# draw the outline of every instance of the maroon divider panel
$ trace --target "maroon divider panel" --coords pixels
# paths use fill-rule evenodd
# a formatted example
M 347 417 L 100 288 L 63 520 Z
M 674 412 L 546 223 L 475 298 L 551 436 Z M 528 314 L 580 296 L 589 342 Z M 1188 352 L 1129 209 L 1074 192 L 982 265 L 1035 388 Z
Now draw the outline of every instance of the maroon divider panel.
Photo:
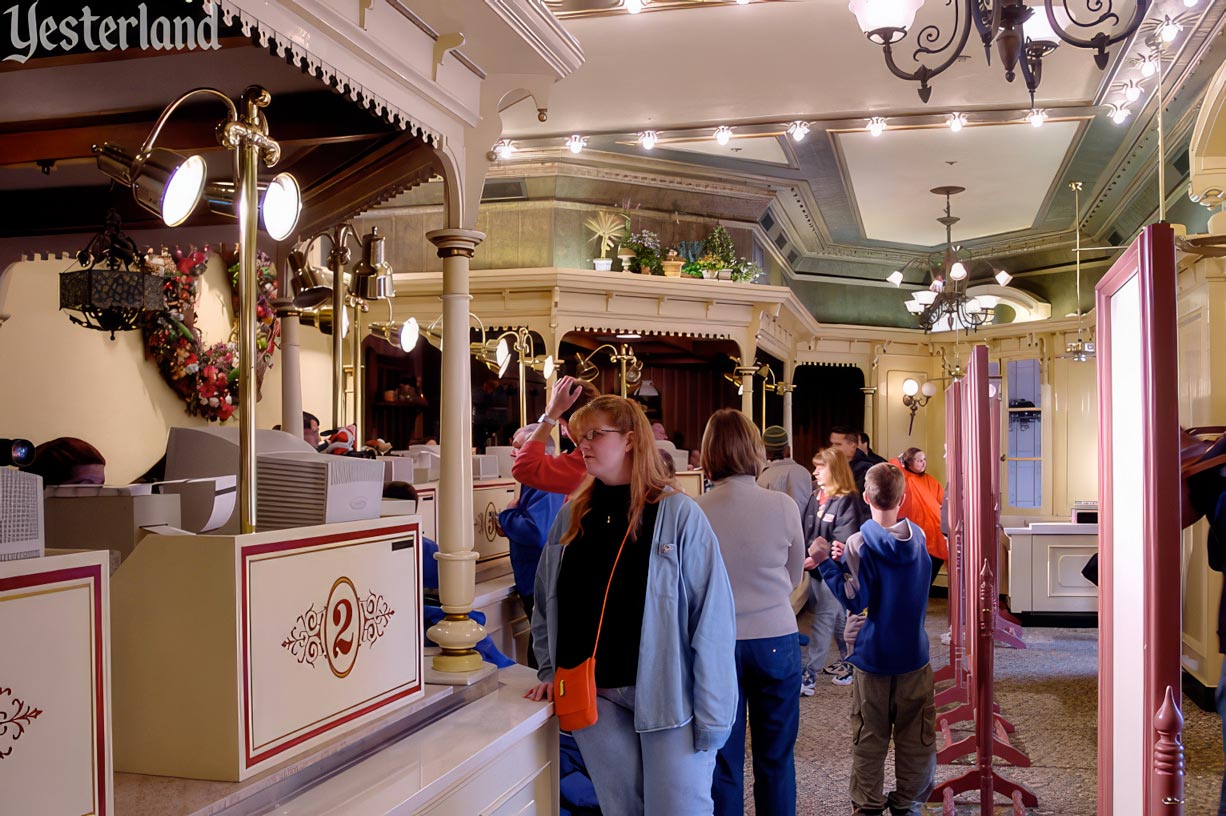
M 1100 540 L 1098 806 L 1100 816 L 1150 815 L 1177 816 L 1183 813 L 1183 750 L 1181 744 L 1180 680 L 1181 610 L 1179 489 L 1180 484 L 1177 400 L 1177 323 L 1174 236 L 1169 224 L 1147 226 L 1095 287 L 1098 349 Z
M 948 608 L 950 629 L 949 664 L 933 674 L 935 683 L 953 679 L 955 685 L 938 693 L 937 706 L 967 702 L 965 672 L 962 660 L 964 622 L 962 614 L 964 595 L 961 579 L 962 539 L 962 488 L 964 481 L 962 469 L 962 383 L 954 379 L 946 390 L 945 445 L 945 457 L 947 481 L 946 494 L 948 505 L 948 558 L 947 562 Z

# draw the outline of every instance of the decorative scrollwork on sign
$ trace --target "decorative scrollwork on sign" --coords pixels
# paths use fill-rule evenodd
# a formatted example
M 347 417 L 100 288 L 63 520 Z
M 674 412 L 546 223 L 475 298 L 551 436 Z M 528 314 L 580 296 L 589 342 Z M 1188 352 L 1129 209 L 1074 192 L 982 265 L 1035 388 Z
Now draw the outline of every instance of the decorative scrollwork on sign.
M 11 739 L 14 743 L 22 736 L 29 725 L 43 713 L 41 709 L 36 708 L 13 696 L 12 689 L 5 687 L 0 687 L 0 700 L 7 695 L 13 698 L 9 701 L 11 712 L 0 710 L 0 737 L 5 737 L 11 733 Z M 14 749 L 11 745 L 7 748 L 0 748 L 0 760 L 12 754 Z
M 382 595 L 370 590 L 364 599 L 359 600 L 351 580 L 344 575 L 336 580 L 322 609 L 316 609 L 314 603 L 300 615 L 281 645 L 301 664 L 314 665 L 322 655 L 335 676 L 343 678 L 349 675 L 355 664 L 360 646 L 372 644 L 383 636 L 395 612 Z

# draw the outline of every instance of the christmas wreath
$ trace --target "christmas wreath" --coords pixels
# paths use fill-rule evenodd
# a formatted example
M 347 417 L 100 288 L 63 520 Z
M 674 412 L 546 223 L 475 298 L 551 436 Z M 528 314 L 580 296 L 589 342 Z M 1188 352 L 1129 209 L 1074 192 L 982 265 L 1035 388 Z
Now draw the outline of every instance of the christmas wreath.
M 208 344 L 196 326 L 196 308 L 210 248 L 207 244 L 202 250 L 192 249 L 185 253 L 177 247 L 172 255 L 165 247 L 159 253 L 150 248 L 142 260 L 146 269 L 165 278 L 166 311 L 150 313 L 143 327 L 146 355 L 156 362 L 164 378 L 175 392 L 185 400 L 187 413 L 213 421 L 225 421 L 237 410 L 238 380 L 237 321 L 233 326 L 230 338 L 223 342 Z M 260 355 L 256 365 L 257 395 L 265 370 L 269 367 L 279 334 L 279 323 L 270 302 L 278 294 L 275 268 L 267 254 L 257 253 L 257 347 Z M 234 314 L 239 312 L 238 247 L 228 253 L 222 244 L 217 253 L 225 262 L 230 282 Z

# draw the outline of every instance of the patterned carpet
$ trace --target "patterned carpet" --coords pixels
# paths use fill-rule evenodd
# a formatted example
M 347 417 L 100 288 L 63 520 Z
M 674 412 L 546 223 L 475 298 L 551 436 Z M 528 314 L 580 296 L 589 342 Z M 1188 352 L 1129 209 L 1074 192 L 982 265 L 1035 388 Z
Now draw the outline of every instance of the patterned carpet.
M 997 698 L 1004 716 L 1017 727 L 1012 742 L 1031 757 L 1032 768 L 1001 768 L 1004 776 L 1027 786 L 1038 797 L 1039 807 L 1030 811 L 1033 815 L 1090 816 L 1096 812 L 1097 629 L 1026 629 L 1027 650 L 996 649 Z M 801 699 L 801 726 L 796 748 L 798 814 L 849 814 L 850 737 L 848 724 L 851 687 L 838 687 L 822 680 L 815 696 Z M 1215 813 L 1224 764 L 1220 720 L 1185 698 L 1186 803 L 1184 813 L 1193 816 Z M 928 630 L 935 669 L 948 663 L 948 650 L 938 639 L 946 627 L 946 601 L 934 599 L 929 606 Z M 960 796 L 957 814 L 978 814 L 977 793 Z M 938 765 L 937 782 L 965 772 L 967 765 Z M 745 813 L 753 814 L 751 771 L 747 768 Z M 997 814 L 1011 812 L 1001 799 Z M 887 785 L 892 783 L 892 765 L 887 765 Z M 938 815 L 940 808 L 933 804 L 927 812 Z M 954 730 L 955 740 L 968 733 Z

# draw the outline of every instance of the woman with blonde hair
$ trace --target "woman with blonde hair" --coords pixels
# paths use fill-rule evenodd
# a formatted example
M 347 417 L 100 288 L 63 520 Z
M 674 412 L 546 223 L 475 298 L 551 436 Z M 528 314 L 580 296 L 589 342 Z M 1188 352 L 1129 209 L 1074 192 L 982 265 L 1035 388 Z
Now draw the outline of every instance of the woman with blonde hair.
M 799 728 L 800 654 L 798 628 L 788 597 L 802 579 L 806 545 L 801 528 L 799 507 L 789 494 L 760 487 L 756 480 L 766 461 L 762 438 L 750 419 L 738 410 L 727 408 L 715 412 L 708 421 L 701 442 L 702 467 L 714 486 L 697 500 L 717 536 L 723 561 L 731 580 L 736 610 L 736 674 L 739 690 L 735 723 L 727 742 L 718 752 L 713 789 L 716 815 L 738 816 L 744 812 L 744 775 L 746 718 L 752 733 L 753 790 L 756 813 L 778 816 L 796 813 L 794 747 Z
M 733 725 L 737 695 L 734 655 L 736 620 L 731 588 L 714 533 L 698 506 L 667 476 L 646 417 L 637 403 L 617 396 L 601 396 L 574 414 L 570 424 L 588 475 L 556 518 L 538 567 L 532 628 L 540 682 L 524 696 L 537 700 L 553 700 L 555 667 L 572 669 L 595 655 L 596 723 L 572 732 L 591 776 L 604 816 L 643 814 L 712 814 L 711 790 L 716 751 L 724 744 Z
M 845 454 L 838 448 L 828 447 L 819 451 L 813 458 L 813 472 L 818 488 L 815 518 L 807 519 L 805 527 L 811 545 L 818 536 L 829 542 L 846 542 L 868 517 L 867 508 L 856 489 L 854 477 Z M 805 568 L 811 571 L 810 590 L 814 608 L 810 637 L 810 651 L 802 680 L 802 693 L 808 695 L 815 693 L 818 672 L 833 675 L 832 682 L 837 685 L 849 685 L 852 680 L 852 666 L 845 661 L 851 651 L 842 636 L 846 614 L 841 604 L 817 572 L 815 563 L 810 556 L 805 563 Z M 827 665 L 826 659 L 832 635 L 839 651 L 839 660 Z

